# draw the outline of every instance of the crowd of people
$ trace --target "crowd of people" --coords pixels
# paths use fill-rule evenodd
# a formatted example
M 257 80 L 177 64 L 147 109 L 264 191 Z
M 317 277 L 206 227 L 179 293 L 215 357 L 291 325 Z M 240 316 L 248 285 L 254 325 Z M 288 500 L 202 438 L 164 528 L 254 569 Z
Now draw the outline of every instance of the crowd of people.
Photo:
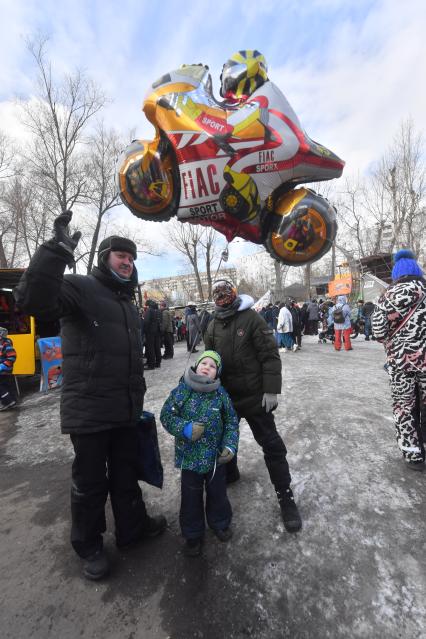
M 168 525 L 164 515 L 149 516 L 139 484 L 137 427 L 141 418 L 146 387 L 144 369 L 160 368 L 162 360 L 174 358 L 174 342 L 185 340 L 188 353 L 198 353 L 197 347 L 203 340 L 206 350 L 185 368 L 184 374 L 163 405 L 159 420 L 175 440 L 175 464 L 181 471 L 181 497 L 179 517 L 186 556 L 199 556 L 205 536 L 205 520 L 220 541 L 227 542 L 232 536 L 232 509 L 226 486 L 240 479 L 238 457 L 239 421 L 244 418 L 262 451 L 286 532 L 295 533 L 302 529 L 302 520 L 293 495 L 286 447 L 278 430 L 274 415 L 282 385 L 280 352 L 298 352 L 304 335 L 318 336 L 319 343 L 330 338 L 336 350 L 351 350 L 351 332 L 357 328 L 369 340 L 374 337 L 385 345 L 392 393 L 397 440 L 407 465 L 418 470 L 425 465 L 421 415 L 426 399 L 426 281 L 412 253 L 401 251 L 395 257 L 393 282 L 375 306 L 360 299 L 352 309 L 345 296 L 299 304 L 294 300 L 269 305 L 258 313 L 250 296 L 238 293 L 234 284 L 224 279 L 213 283 L 214 312 L 200 311 L 192 301 L 178 316 L 164 303 L 147 300 L 141 313 L 135 297 L 137 246 L 129 239 L 111 235 L 99 244 L 97 264 L 89 275 L 65 274 L 81 234 L 70 235 L 68 228 L 72 212 L 63 213 L 55 220 L 53 237 L 39 248 L 13 294 L 20 309 L 41 319 L 61 321 L 64 382 L 61 395 L 61 431 L 69 436 L 74 450 L 71 487 L 71 545 L 83 562 L 83 575 L 92 581 L 107 576 L 110 566 L 102 541 L 106 528 L 105 505 L 109 494 L 114 518 L 116 546 L 123 549 L 162 533 Z M 15 355 L 12 342 L 0 327 L 0 358 L 1 404 L 6 408 L 15 402 L 10 382 Z
M 301 348 L 303 335 L 317 335 L 319 343 L 333 342 L 336 351 L 342 350 L 342 340 L 345 350 L 352 350 L 351 335 L 364 335 L 366 340 L 375 339 L 371 327 L 371 317 L 375 307 L 372 302 L 359 299 L 354 307 L 349 306 L 347 296 L 341 295 L 334 298 L 318 299 L 314 298 L 308 302 L 300 303 L 290 299 L 285 302 L 278 301 L 262 308 L 259 312 L 270 328 L 274 330 L 279 348 L 281 352 L 291 351 L 295 352 Z
M 161 367 L 161 360 L 174 358 L 174 342 L 186 341 L 188 352 L 197 353 L 196 346 L 200 344 L 202 337 L 211 318 L 211 315 L 206 308 L 197 313 L 196 303 L 189 302 L 186 306 L 183 313 L 177 314 L 174 310 L 170 309 L 166 301 L 159 302 L 147 298 L 144 305 L 140 310 L 140 315 L 142 342 L 146 361 L 145 368 L 151 370 Z

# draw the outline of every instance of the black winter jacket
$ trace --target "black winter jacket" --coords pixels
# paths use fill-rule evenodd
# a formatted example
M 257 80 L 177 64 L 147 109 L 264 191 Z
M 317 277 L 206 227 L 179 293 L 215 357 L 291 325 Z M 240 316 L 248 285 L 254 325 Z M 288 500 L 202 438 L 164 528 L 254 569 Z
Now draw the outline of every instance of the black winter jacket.
M 299 308 L 295 306 L 292 305 L 289 309 L 292 316 L 293 326 L 293 333 L 298 335 L 301 331 L 301 313 Z
M 161 329 L 162 333 L 173 333 L 173 325 L 172 314 L 170 310 L 166 308 L 165 308 L 160 311 L 161 315 Z
M 144 319 L 144 331 L 146 336 L 153 336 L 160 335 L 162 331 L 162 316 L 161 312 L 156 303 L 154 303 L 155 305 L 148 306 L 145 312 Z
M 38 250 L 14 292 L 18 306 L 30 314 L 43 319 L 61 319 L 61 327 L 64 379 L 61 398 L 61 428 L 63 433 L 87 433 L 135 425 L 143 407 L 143 398 L 146 387 L 143 375 L 142 344 L 139 315 L 132 299 L 133 286 L 119 282 L 108 272 L 95 267 L 90 276 L 74 275 L 63 275 L 69 256 L 50 240 Z
M 243 417 L 260 412 L 263 393 L 281 394 L 281 361 L 273 331 L 256 311 L 250 309 L 246 309 L 225 320 L 213 319 L 208 325 L 204 338 L 206 349 L 216 350 L 221 355 L 223 368 L 221 375 L 221 382 L 230 395 L 237 413 Z

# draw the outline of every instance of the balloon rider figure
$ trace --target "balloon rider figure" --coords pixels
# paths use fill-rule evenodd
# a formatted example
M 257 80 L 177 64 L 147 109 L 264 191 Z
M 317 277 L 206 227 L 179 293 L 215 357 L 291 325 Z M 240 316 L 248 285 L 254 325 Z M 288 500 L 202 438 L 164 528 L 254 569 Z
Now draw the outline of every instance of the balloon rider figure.
M 13 367 L 16 359 L 16 352 L 14 348 L 12 340 L 8 336 L 8 331 L 6 328 L 0 327 L 0 402 L 1 400 L 0 410 L 6 410 L 12 408 L 16 405 L 16 397 L 14 389 Z
M 223 107 L 230 110 L 227 117 L 228 131 L 227 137 L 236 136 L 243 138 L 256 136 L 267 141 L 268 135 L 268 130 L 261 121 L 258 104 L 253 110 L 254 103 L 250 103 L 246 109 L 243 108 L 250 96 L 268 80 L 266 60 L 262 54 L 256 50 L 245 50 L 234 53 L 222 67 L 220 94 L 224 99 Z M 220 196 L 220 201 L 223 208 L 229 213 L 242 221 L 248 221 L 256 217 L 260 209 L 260 198 L 256 184 L 252 177 L 246 173 L 237 171 L 231 168 L 240 157 L 239 153 L 233 150 L 231 159 L 224 170 L 224 178 L 227 183 Z M 258 151 L 264 147 L 261 145 L 256 147 Z

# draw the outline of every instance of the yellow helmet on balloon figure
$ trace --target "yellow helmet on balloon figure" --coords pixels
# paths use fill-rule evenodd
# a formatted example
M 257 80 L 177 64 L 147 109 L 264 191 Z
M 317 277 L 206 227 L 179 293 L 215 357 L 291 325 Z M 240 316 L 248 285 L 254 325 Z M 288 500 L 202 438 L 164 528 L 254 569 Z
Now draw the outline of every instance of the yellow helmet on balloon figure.
M 226 99 L 242 100 L 248 97 L 268 80 L 267 70 L 267 64 L 264 56 L 258 50 L 241 50 L 232 55 L 224 65 L 222 69 L 220 95 Z

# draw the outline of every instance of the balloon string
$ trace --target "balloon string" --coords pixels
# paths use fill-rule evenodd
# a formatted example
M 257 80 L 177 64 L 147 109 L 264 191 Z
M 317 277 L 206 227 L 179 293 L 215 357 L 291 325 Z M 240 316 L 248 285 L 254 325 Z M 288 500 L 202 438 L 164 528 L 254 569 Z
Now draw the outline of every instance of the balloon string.
M 198 338 L 200 334 L 201 324 L 200 320 L 200 327 L 198 328 L 188 354 L 187 361 L 186 359 L 184 370 L 185 371 L 187 367 L 194 348 L 197 343 Z M 222 251 L 221 256 L 216 272 L 214 276 L 214 280 L 215 280 L 220 269 L 222 261 L 228 261 L 229 252 L 228 250 L 229 242 L 227 242 L 226 248 Z

